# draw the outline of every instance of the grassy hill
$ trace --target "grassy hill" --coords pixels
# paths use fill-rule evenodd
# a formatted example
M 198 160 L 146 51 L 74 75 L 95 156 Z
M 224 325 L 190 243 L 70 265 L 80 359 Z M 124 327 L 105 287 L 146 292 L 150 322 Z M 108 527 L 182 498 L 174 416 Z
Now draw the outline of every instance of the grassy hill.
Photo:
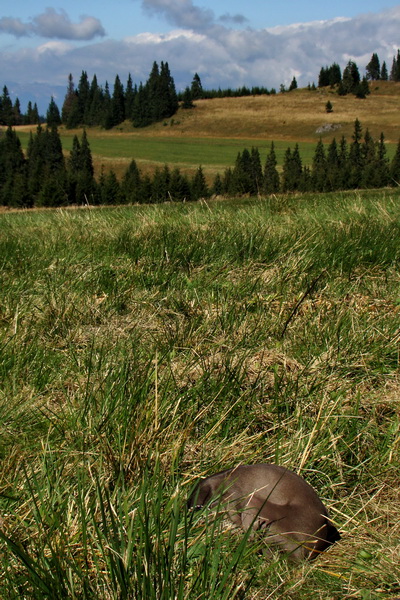
M 395 599 L 400 593 L 400 524 L 399 520 L 400 418 L 399 333 L 400 295 L 400 206 L 398 189 L 378 191 L 114 208 L 32 211 L 0 214 L 0 597 L 5 599 L 168 600 L 278 600 Z M 342 534 L 342 540 L 313 563 L 295 566 L 267 553 L 263 535 L 247 544 L 240 531 L 185 510 L 185 499 L 197 478 L 243 462 L 277 462 L 301 473 L 319 492 Z
M 288 146 L 299 142 L 302 159 L 306 165 L 311 163 L 316 143 L 320 137 L 328 143 L 334 137 L 351 139 L 355 119 L 359 118 L 364 130 L 368 127 L 375 140 L 384 132 L 390 157 L 400 137 L 400 83 L 388 82 L 377 82 L 372 85 L 372 93 L 364 101 L 351 95 L 340 97 L 328 88 L 314 90 L 300 89 L 288 93 L 266 96 L 204 100 L 197 101 L 195 109 L 191 110 L 180 109 L 172 119 L 141 129 L 134 129 L 128 122 L 111 131 L 91 129 L 88 133 L 97 173 L 103 164 L 106 168 L 112 167 L 120 175 L 133 157 L 143 170 L 152 170 L 155 166 L 169 163 L 191 173 L 200 163 L 207 174 L 211 177 L 234 163 L 237 153 L 245 147 L 258 146 L 263 160 L 268 153 L 271 141 L 276 143 L 278 163 L 282 164 L 283 154 Z M 61 129 L 61 133 L 64 149 L 69 150 L 72 145 L 72 137 L 76 132 Z M 21 139 L 26 148 L 29 134 L 26 128 L 19 128 Z M 317 134 L 319 127 L 327 125 L 335 126 L 335 130 Z M 333 113 L 326 113 L 325 105 L 329 99 L 333 105 Z

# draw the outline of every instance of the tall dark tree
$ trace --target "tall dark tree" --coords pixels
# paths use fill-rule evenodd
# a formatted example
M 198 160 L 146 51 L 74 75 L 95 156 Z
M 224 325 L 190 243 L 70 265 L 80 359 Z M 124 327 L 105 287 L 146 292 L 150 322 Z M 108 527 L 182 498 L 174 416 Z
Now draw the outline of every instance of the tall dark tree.
M 381 75 L 381 70 L 379 58 L 377 54 L 373 53 L 371 58 L 369 62 L 366 67 L 366 76 L 368 80 L 379 80 Z
M 203 94 L 203 89 L 200 77 L 197 72 L 196 72 L 193 77 L 190 90 L 191 90 L 191 95 L 193 99 L 194 100 L 202 98 Z
M 298 144 L 297 143 L 293 151 L 293 153 L 289 147 L 285 153 L 283 166 L 282 181 L 282 191 L 286 192 L 291 191 L 301 190 L 303 186 L 303 171 L 301 158 L 300 156 Z
M 17 97 L 14 103 L 13 108 L 13 121 L 14 125 L 21 125 L 23 121 L 20 104 L 19 98 Z
M 357 66 L 355 62 L 350 60 L 347 64 L 343 72 L 342 83 L 343 89 L 345 93 L 355 93 L 356 89 L 360 82 L 360 74 Z
M 142 202 L 141 175 L 135 160 L 132 160 L 126 172 L 125 173 L 121 183 L 121 191 L 125 202 L 130 204 L 134 204 Z
M 354 125 L 353 141 L 350 146 L 349 155 L 349 176 L 348 187 L 351 189 L 360 187 L 362 179 L 362 175 L 364 166 L 364 158 L 361 146 L 362 132 L 361 122 L 356 118 Z
M 4 84 L 2 95 L 0 101 L 0 108 L 1 106 L 0 115 L 0 125 L 10 126 L 14 125 L 14 115 L 12 101 L 9 95 L 8 87 Z
M 320 138 L 315 150 L 313 159 L 311 176 L 312 178 L 312 189 L 315 191 L 322 192 L 327 189 L 327 160 L 324 146 Z
M 71 203 L 86 204 L 96 203 L 96 195 L 97 191 L 94 176 L 94 171 L 91 152 L 87 136 L 85 129 L 82 136 L 80 143 L 76 134 L 73 139 L 73 143 L 68 162 L 69 196 Z
M 388 72 L 386 63 L 385 60 L 382 64 L 381 70 L 380 77 L 381 80 L 386 81 L 388 80 Z
M 54 100 L 53 96 L 52 95 L 47 111 L 46 116 L 46 120 L 47 126 L 50 128 L 57 127 L 62 124 L 61 123 L 61 118 L 59 110 L 57 105 Z
M 393 59 L 391 71 L 390 76 L 390 80 L 395 81 L 400 81 L 400 50 L 397 50 L 397 55 L 393 57 Z
M 279 174 L 277 168 L 277 160 L 276 156 L 274 143 L 272 141 L 270 151 L 267 157 L 264 169 L 263 184 L 263 192 L 267 194 L 274 194 L 279 192 L 280 186 L 280 179 Z
M 193 99 L 191 89 L 187 85 L 182 96 L 182 108 L 185 109 L 190 109 L 194 108 L 195 104 L 194 106 Z
M 396 150 L 395 154 L 390 164 L 390 181 L 391 185 L 398 187 L 400 186 L 400 139 L 399 141 Z
M 72 107 L 73 104 L 76 98 L 75 87 L 72 74 L 69 73 L 67 90 L 62 108 L 61 116 L 63 124 L 67 125 Z
M 340 178 L 340 162 L 337 143 L 335 137 L 331 142 L 328 147 L 326 162 L 326 183 L 325 187 L 326 191 L 334 191 L 340 189 L 342 184 Z
M 4 134 L 0 139 L 0 204 L 13 206 L 26 203 L 26 199 L 21 198 L 21 203 L 14 195 L 14 190 L 17 180 L 25 179 L 25 160 L 20 140 L 15 131 L 9 126 Z
M 195 174 L 191 182 L 191 200 L 198 200 L 204 198 L 209 198 L 210 193 L 204 174 L 203 170 L 200 165 L 197 169 Z
M 88 110 L 86 114 L 86 124 L 89 126 L 94 126 L 102 124 L 103 120 L 104 102 L 104 96 L 102 88 L 98 84 L 97 77 L 98 76 L 94 75 L 91 82 L 89 95 L 90 101 L 90 105 Z
M 121 123 L 125 120 L 125 97 L 124 90 L 118 75 L 116 75 L 113 92 L 111 100 L 110 111 L 111 113 L 109 122 L 107 124 L 110 126 L 107 128 L 113 127 Z
M 125 91 L 125 118 L 131 120 L 133 116 L 133 109 L 135 97 L 137 91 L 133 85 L 131 74 L 129 73 Z

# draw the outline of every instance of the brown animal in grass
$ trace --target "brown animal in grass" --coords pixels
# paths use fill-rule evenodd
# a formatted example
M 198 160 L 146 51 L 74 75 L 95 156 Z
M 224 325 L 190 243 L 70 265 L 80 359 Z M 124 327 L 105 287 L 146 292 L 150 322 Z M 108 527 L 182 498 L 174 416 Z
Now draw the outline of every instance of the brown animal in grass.
M 326 508 L 313 488 L 302 478 L 286 468 L 272 464 L 256 464 L 254 465 L 242 465 L 213 475 L 199 481 L 187 504 L 189 508 L 200 508 L 208 505 L 212 508 L 219 508 L 228 514 L 233 523 L 247 531 L 251 526 L 254 530 L 265 529 L 267 536 L 267 542 L 286 552 L 291 560 L 297 562 L 303 559 L 312 560 L 340 538 L 340 534 L 331 522 Z

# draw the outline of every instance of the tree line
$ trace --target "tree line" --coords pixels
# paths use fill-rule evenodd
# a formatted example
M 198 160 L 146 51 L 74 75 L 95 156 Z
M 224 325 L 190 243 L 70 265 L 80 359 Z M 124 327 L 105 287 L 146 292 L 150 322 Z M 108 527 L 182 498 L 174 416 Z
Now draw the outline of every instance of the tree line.
M 369 62 L 365 68 L 366 75 L 361 78 L 360 72 L 358 66 L 353 60 L 349 60 L 342 73 L 341 68 L 336 62 L 329 66 L 322 67 L 319 73 L 318 82 L 318 87 L 324 87 L 329 86 L 336 89 L 339 95 L 353 94 L 360 98 L 365 98 L 370 92 L 368 81 L 385 81 L 389 80 L 397 82 L 400 81 L 400 50 L 397 50 L 397 54 L 393 57 L 390 75 L 385 61 L 381 63 L 377 53 L 373 53 Z
M 70 155 L 65 159 L 57 127 L 38 127 L 35 135 L 31 134 L 25 157 L 17 133 L 9 126 L 0 140 L 0 205 L 14 207 L 28 207 L 78 205 L 86 204 L 101 205 L 192 201 L 216 195 L 232 196 L 249 195 L 267 196 L 272 194 L 296 192 L 327 192 L 363 188 L 377 188 L 400 185 L 400 140 L 392 161 L 387 157 L 384 134 L 375 142 L 368 130 L 363 135 L 361 123 L 356 119 L 351 143 L 343 137 L 338 143 L 335 138 L 326 148 L 321 140 L 317 143 L 311 167 L 303 164 L 298 145 L 293 148 L 287 147 L 281 169 L 278 169 L 275 147 L 273 142 L 263 166 L 258 148 L 245 149 L 238 153 L 234 166 L 217 175 L 211 185 L 207 182 L 201 165 L 190 178 L 177 167 L 171 169 L 168 165 L 156 169 L 152 175 L 142 173 L 133 159 L 120 181 L 113 170 L 106 172 L 102 170 L 99 177 L 95 178 L 91 151 L 85 129 L 80 140 L 75 134 Z
M 298 143 L 293 149 L 288 147 L 285 153 L 282 168 L 278 170 L 275 148 L 273 142 L 263 168 L 257 148 L 247 149 L 238 154 L 234 167 L 226 170 L 223 177 L 217 176 L 213 191 L 228 195 L 246 194 L 253 195 L 265 195 L 294 192 L 328 192 L 353 189 L 378 188 L 389 186 L 398 186 L 400 182 L 400 140 L 392 161 L 388 159 L 383 132 L 375 142 L 367 128 L 363 136 L 361 124 L 357 118 L 354 124 L 354 132 L 350 143 L 343 136 L 339 142 L 334 138 L 326 148 L 320 139 L 316 146 L 311 166 L 304 165 L 300 153 Z
M 0 125 L 7 126 L 40 124 L 40 118 L 38 108 L 36 103 L 28 102 L 26 113 L 21 113 L 21 106 L 18 97 L 13 104 L 10 96 L 9 91 L 6 85 L 4 84 L 2 94 L 0 97 Z

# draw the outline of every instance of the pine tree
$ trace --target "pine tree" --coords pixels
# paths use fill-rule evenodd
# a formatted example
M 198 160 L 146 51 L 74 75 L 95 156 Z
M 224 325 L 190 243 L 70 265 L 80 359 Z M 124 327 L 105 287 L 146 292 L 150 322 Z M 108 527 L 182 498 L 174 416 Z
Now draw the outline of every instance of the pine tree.
M 374 141 L 367 127 L 364 137 L 364 140 L 361 146 L 362 164 L 362 173 L 360 181 L 360 186 L 364 188 L 372 188 L 376 187 L 376 179 L 375 174 L 376 166 L 376 149 Z
M 325 187 L 326 191 L 334 191 L 340 189 L 341 185 L 340 172 L 340 164 L 337 143 L 335 137 L 329 145 L 327 154 L 326 165 L 326 183 Z
M 191 89 L 187 86 L 183 94 L 182 99 L 182 108 L 185 109 L 191 109 L 195 106 L 193 102 Z
M 13 123 L 16 125 L 21 125 L 23 121 L 21 111 L 19 98 L 17 97 L 14 103 L 13 110 Z
M 125 203 L 134 204 L 142 202 L 141 193 L 141 175 L 135 160 L 132 160 L 122 180 L 121 185 L 121 191 L 123 195 Z
M 20 140 L 15 131 L 9 125 L 4 135 L 0 139 L 0 204 L 7 205 L 15 205 L 13 197 L 13 188 L 18 178 L 25 177 L 25 160 Z
M 282 191 L 286 192 L 291 191 L 301 190 L 303 186 L 303 171 L 301 158 L 300 156 L 298 144 L 296 144 L 293 153 L 289 147 L 285 153 L 284 159 L 282 181 Z
M 375 186 L 379 188 L 387 186 L 389 183 L 390 176 L 389 169 L 389 160 L 387 156 L 384 134 L 381 133 L 379 142 L 377 148 L 377 156 L 375 174 Z
M 99 182 L 99 191 L 100 203 L 104 205 L 117 205 L 121 203 L 122 197 L 121 191 L 121 187 L 114 171 L 110 170 L 105 176 L 103 172 Z
M 346 138 L 342 135 L 339 146 L 338 155 L 338 189 L 349 189 L 350 167 L 348 146 Z
M 397 55 L 393 57 L 393 59 L 391 71 L 390 76 L 390 80 L 395 81 L 400 81 L 400 50 L 397 50 Z
M 135 87 L 134 89 L 132 78 L 130 72 L 129 74 L 125 91 L 125 118 L 131 120 L 133 116 L 133 110 L 135 95 L 137 93 L 137 89 L 135 93 Z
M 76 97 L 75 88 L 72 74 L 69 73 L 67 90 L 66 94 L 62 108 L 61 119 L 63 124 L 67 125 L 72 107 Z
M 329 85 L 332 87 L 341 83 L 342 79 L 342 75 L 340 66 L 336 63 L 334 63 L 330 66 L 329 71 Z
M 203 167 L 199 166 L 192 180 L 191 185 L 191 200 L 198 200 L 204 198 L 208 198 L 210 194 L 202 168 Z
M 361 148 L 362 128 L 358 119 L 356 119 L 354 126 L 353 141 L 350 147 L 349 156 L 349 178 L 348 187 L 351 189 L 360 187 L 364 165 L 363 154 Z
M 289 87 L 289 91 L 291 91 L 297 89 L 298 86 L 297 81 L 295 77 L 294 76 L 291 82 Z
M 377 54 L 373 53 L 369 63 L 367 64 L 366 69 L 366 76 L 368 80 L 379 80 L 381 75 L 381 71 L 379 58 Z
M 89 96 L 90 98 L 90 104 L 88 112 L 86 118 L 86 122 L 88 126 L 94 126 L 99 125 L 103 122 L 104 102 L 104 96 L 102 88 L 98 84 L 96 75 L 94 75 L 91 83 Z
M 324 146 L 321 139 L 320 139 L 316 147 L 313 159 L 311 176 L 312 178 L 312 189 L 315 191 L 322 192 L 326 190 L 327 184 L 326 176 L 327 170 L 327 161 Z
M 250 155 L 251 162 L 250 163 L 250 171 L 252 182 L 252 188 L 250 192 L 253 196 L 255 194 L 260 195 L 262 189 L 263 181 L 263 176 L 260 156 L 258 148 L 252 147 Z
M 125 120 L 125 99 L 124 90 L 118 75 L 116 75 L 113 92 L 111 100 L 111 104 L 110 109 L 111 113 L 109 123 L 108 121 L 109 128 L 113 127 L 121 123 Z
M 345 93 L 355 93 L 356 90 L 360 82 L 360 76 L 358 68 L 355 62 L 350 60 L 345 68 L 343 72 L 342 82 L 342 86 Z
M 5 84 L 3 88 L 3 93 L 1 97 L 1 102 L 0 107 L 1 105 L 0 118 L 0 125 L 10 126 L 14 125 L 14 118 L 13 107 L 12 103 L 7 86 Z
M 400 186 L 400 139 L 399 141 L 396 150 L 395 154 L 390 164 L 390 175 L 391 185 L 398 187 Z
M 386 81 L 388 80 L 388 72 L 386 63 L 385 60 L 382 64 L 380 78 L 381 80 Z
M 199 99 L 201 99 L 203 95 L 203 90 L 201 81 L 200 77 L 197 72 L 193 75 L 193 79 L 191 83 L 191 93 L 192 97 L 194 100 Z
M 57 127 L 62 124 L 61 123 L 61 119 L 59 110 L 56 103 L 55 102 L 53 97 L 52 95 L 51 99 L 46 115 L 46 120 L 47 126 L 51 128 L 53 127 Z
M 221 196 L 223 193 L 223 183 L 221 177 L 219 173 L 217 173 L 214 180 L 212 189 L 212 193 L 216 196 Z
M 80 143 L 76 134 L 73 139 L 72 149 L 68 161 L 69 197 L 71 203 L 77 203 L 82 204 L 93 203 L 96 196 L 96 184 L 94 178 L 94 171 L 91 152 L 85 129 L 84 129 Z
M 267 157 L 264 169 L 263 182 L 263 192 L 267 194 L 275 194 L 279 192 L 280 186 L 280 181 L 279 174 L 277 168 L 277 161 L 274 144 L 272 141 L 270 151 Z
M 181 173 L 178 167 L 177 167 L 172 170 L 169 185 L 169 192 L 170 196 L 173 201 L 187 201 L 191 200 L 191 195 L 190 184 L 187 177 Z

